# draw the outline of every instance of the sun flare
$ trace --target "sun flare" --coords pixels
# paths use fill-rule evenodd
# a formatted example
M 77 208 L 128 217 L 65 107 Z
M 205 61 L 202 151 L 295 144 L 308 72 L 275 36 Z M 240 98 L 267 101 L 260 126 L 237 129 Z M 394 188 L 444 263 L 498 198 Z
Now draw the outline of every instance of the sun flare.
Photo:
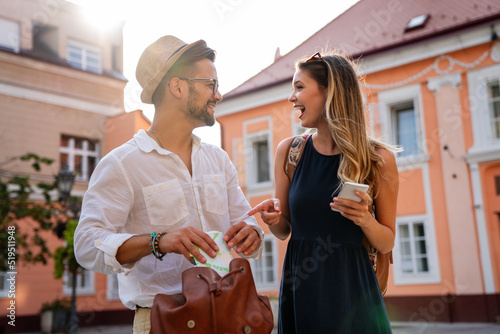
M 124 21 L 123 13 L 120 13 L 120 8 L 124 8 L 122 2 L 115 0 L 72 0 L 70 1 L 81 6 L 83 15 L 88 23 L 92 26 L 103 31 L 110 30 Z

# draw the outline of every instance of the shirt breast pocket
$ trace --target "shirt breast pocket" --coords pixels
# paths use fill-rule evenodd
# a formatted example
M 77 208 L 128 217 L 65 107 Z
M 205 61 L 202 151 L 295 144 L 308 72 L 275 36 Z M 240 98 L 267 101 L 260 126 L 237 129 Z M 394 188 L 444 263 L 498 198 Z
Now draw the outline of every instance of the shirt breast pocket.
M 227 191 L 226 187 L 225 180 L 221 175 L 204 175 L 203 178 L 204 184 L 204 188 L 206 211 L 222 215 L 228 213 L 228 206 Z
M 143 188 L 142 190 L 148 215 L 151 225 L 159 225 L 168 226 L 175 225 L 189 214 L 185 197 L 180 184 L 176 178 L 172 180 L 168 181 Z

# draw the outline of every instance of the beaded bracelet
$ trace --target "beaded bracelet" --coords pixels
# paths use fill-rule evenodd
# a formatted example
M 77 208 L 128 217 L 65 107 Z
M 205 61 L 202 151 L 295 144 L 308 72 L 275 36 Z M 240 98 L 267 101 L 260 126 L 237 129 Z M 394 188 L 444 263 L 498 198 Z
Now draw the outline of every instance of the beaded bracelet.
M 149 238 L 149 243 L 151 251 L 154 256 L 161 261 L 166 254 L 161 251 L 159 245 L 160 238 L 165 234 L 167 233 L 165 232 L 152 232 Z

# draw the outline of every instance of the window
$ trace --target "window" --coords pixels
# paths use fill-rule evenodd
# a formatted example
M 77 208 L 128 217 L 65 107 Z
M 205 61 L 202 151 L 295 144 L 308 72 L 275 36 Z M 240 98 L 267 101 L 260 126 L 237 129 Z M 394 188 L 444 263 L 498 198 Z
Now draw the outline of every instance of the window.
M 400 261 L 401 271 L 404 273 L 428 273 L 429 271 L 428 258 L 425 235 L 425 231 L 423 222 L 414 222 L 416 223 L 399 224 L 397 232 L 399 235 L 398 239 L 400 251 Z
M 405 29 L 405 32 L 411 31 L 417 29 L 424 28 L 430 18 L 430 15 L 426 14 L 422 14 L 424 15 L 417 16 L 412 18 L 407 25 Z
M 500 139 L 500 86 L 499 81 L 488 82 L 487 88 L 488 86 L 488 96 L 489 112 L 492 137 L 495 139 Z
M 60 165 L 62 170 L 63 164 L 68 164 L 70 170 L 72 170 L 75 174 L 77 179 L 87 181 L 95 168 L 97 164 L 99 155 L 99 148 L 100 146 L 98 142 L 87 139 L 63 135 L 61 136 L 60 151 Z
M 415 112 L 413 102 L 411 102 L 404 105 L 394 106 L 392 108 L 392 114 L 393 134 L 394 138 L 393 142 L 404 148 L 404 151 L 400 152 L 398 156 L 409 156 L 418 154 L 418 145 Z
M 489 160 L 492 152 L 497 152 L 500 148 L 500 63 L 495 65 L 467 72 L 468 85 L 469 91 L 470 111 L 473 134 L 473 146 L 468 150 L 469 157 L 474 157 L 474 159 L 482 159 Z
M 415 216 L 411 217 L 398 217 L 396 224 L 396 237 L 394 251 L 394 264 L 393 268 L 395 284 L 412 284 L 437 283 L 440 279 L 438 271 L 437 256 L 433 234 L 426 220 L 426 216 Z
M 245 173 L 244 177 L 246 181 L 247 196 L 252 197 L 261 194 L 271 192 L 273 187 L 272 180 L 272 150 L 273 146 L 271 133 L 272 133 L 272 116 L 265 116 L 243 121 L 243 128 L 244 157 L 245 165 Z
M 270 181 L 269 151 L 267 138 L 253 142 L 253 154 L 256 159 L 256 182 L 259 183 Z
M 106 295 L 108 300 L 118 300 L 119 298 L 118 285 L 118 279 L 117 274 L 108 274 L 107 277 L 107 291 Z
M 264 243 L 262 254 L 263 255 L 261 260 L 251 260 L 252 271 L 257 288 L 275 288 L 278 283 L 277 272 L 277 256 L 276 252 L 277 248 L 276 239 L 272 234 L 266 234 L 263 241 Z
M 0 272 L 0 298 L 9 296 L 8 295 L 9 287 L 9 283 L 7 280 L 8 276 L 9 277 L 7 272 Z
M 425 140 L 423 123 L 422 119 L 420 85 L 413 85 L 382 92 L 378 94 L 379 115 L 376 119 L 372 119 L 372 129 L 379 129 L 384 141 L 396 145 L 402 146 L 403 151 L 398 153 L 398 165 L 404 165 L 413 164 L 425 161 L 429 158 L 425 153 Z
M 77 272 L 76 289 L 76 295 L 87 295 L 95 293 L 94 288 L 94 272 L 81 268 Z M 71 295 L 73 286 L 72 281 L 72 275 L 67 271 L 64 272 L 63 280 L 64 284 L 63 289 L 63 295 Z
M 248 137 L 248 141 L 247 148 L 249 153 L 247 157 L 247 173 L 249 173 L 250 177 L 249 181 L 250 185 L 266 185 L 270 183 L 271 179 L 271 166 L 270 161 L 271 161 L 269 145 L 269 137 L 267 133 L 263 134 L 254 134 Z
M 102 68 L 101 53 L 99 49 L 85 44 L 72 41 L 70 41 L 67 47 L 67 60 L 70 65 L 75 68 L 95 73 L 102 74 Z
M 122 73 L 122 58 L 123 52 L 121 47 L 117 46 L 112 46 L 112 68 L 114 72 L 118 73 Z
M 15 22 L 3 19 L 0 18 L 0 31 L 2 32 L 0 35 L 0 49 L 4 49 L 18 53 L 20 50 L 20 41 L 19 37 L 20 35 L 20 31 L 19 24 Z
M 496 191 L 495 192 L 498 197 L 500 194 L 500 175 L 496 175 L 494 178 L 495 188 Z

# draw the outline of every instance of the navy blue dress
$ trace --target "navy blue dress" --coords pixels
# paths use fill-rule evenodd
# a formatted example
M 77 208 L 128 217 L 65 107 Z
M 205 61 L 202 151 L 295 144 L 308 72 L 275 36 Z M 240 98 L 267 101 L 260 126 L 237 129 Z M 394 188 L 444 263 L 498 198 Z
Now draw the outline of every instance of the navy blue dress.
M 368 333 L 391 333 L 387 312 L 372 268 L 366 251 L 362 244 L 363 234 L 361 228 L 331 209 L 329 205 L 332 199 L 332 194 L 340 182 L 337 175 L 341 155 L 326 156 L 317 152 L 312 143 L 312 137 L 309 137 L 292 179 L 289 192 L 289 201 L 292 225 L 292 232 L 287 248 L 281 281 L 278 332 L 282 334 L 345 333 L 353 334 Z

